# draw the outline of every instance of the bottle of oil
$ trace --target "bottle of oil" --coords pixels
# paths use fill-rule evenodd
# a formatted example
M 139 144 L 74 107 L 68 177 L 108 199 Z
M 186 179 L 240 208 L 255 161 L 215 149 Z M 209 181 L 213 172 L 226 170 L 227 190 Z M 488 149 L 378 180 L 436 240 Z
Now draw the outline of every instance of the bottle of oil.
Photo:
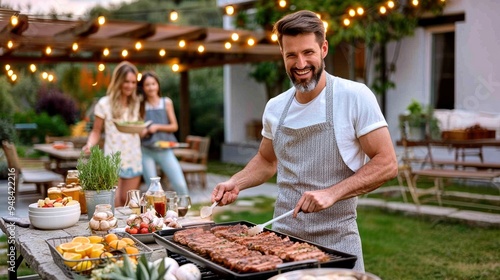
M 145 194 L 146 204 L 146 209 L 153 209 L 156 211 L 156 215 L 160 217 L 165 217 L 166 213 L 167 205 L 167 200 L 163 189 L 160 183 L 160 177 L 150 177 L 151 182 L 147 191 Z

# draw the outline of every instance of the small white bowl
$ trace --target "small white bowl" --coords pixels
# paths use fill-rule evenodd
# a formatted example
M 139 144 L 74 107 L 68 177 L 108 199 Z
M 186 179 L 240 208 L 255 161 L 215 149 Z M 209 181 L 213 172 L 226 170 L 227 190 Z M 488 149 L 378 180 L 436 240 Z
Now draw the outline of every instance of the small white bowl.
M 73 204 L 69 206 L 55 207 L 49 207 L 45 208 L 41 207 L 38 207 L 38 203 L 33 203 L 29 205 L 29 211 L 33 213 L 39 215 L 37 214 L 57 213 L 65 212 L 70 211 L 75 211 L 76 213 L 76 209 L 80 210 L 80 204 L 78 203 Z
M 81 214 L 80 210 L 76 212 L 67 214 L 59 215 L 58 213 L 54 213 L 54 215 L 50 216 L 44 216 L 36 215 L 32 213 L 29 213 L 30 222 L 35 228 L 53 230 L 58 229 L 62 229 L 70 227 L 76 224 L 79 221 Z

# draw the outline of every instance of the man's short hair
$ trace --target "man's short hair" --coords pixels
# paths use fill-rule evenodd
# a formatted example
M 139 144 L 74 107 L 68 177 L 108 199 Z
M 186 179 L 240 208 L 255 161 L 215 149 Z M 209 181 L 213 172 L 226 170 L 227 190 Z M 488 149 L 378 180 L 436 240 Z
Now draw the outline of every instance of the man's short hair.
M 302 34 L 314 33 L 317 41 L 320 46 L 325 40 L 325 28 L 323 23 L 316 13 L 306 10 L 302 10 L 285 16 L 275 23 L 273 30 L 273 33 L 278 36 L 278 43 L 282 46 L 282 38 L 284 35 L 291 36 L 296 36 Z

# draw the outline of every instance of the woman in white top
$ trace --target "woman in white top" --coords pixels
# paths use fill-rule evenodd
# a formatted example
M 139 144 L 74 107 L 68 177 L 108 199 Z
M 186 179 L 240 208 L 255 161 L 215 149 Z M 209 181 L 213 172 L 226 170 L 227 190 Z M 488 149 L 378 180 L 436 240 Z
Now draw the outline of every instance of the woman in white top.
M 109 154 L 121 151 L 121 167 L 119 176 L 118 187 L 115 198 L 115 206 L 123 206 L 126 201 L 128 191 L 134 189 L 139 189 L 142 171 L 140 141 L 139 134 L 129 134 L 119 132 L 113 122 L 113 120 L 124 121 L 138 121 L 140 101 L 136 92 L 137 86 L 137 68 L 131 63 L 124 61 L 119 64 L 115 69 L 108 87 L 106 96 L 102 97 L 95 106 L 94 112 L 95 118 L 92 131 L 83 150 L 88 153 L 91 147 L 99 143 L 103 128 L 105 132 L 105 137 L 104 150 L 105 154 Z

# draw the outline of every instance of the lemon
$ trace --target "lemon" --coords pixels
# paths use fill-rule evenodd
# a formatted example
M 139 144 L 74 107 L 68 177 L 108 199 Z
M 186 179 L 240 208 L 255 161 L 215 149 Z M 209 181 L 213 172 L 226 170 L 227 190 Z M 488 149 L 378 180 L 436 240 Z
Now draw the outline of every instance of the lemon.
M 76 253 L 66 252 L 63 254 L 64 260 L 65 258 L 64 264 L 71 268 L 78 264 L 78 259 L 79 261 L 82 257 L 82 255 Z
M 86 244 L 91 243 L 90 239 L 86 237 L 82 236 L 78 236 L 73 238 L 72 242 L 80 242 L 78 243 Z
M 114 240 L 109 243 L 109 247 L 114 250 L 120 250 L 126 247 L 127 245 L 128 244 L 124 241 L 122 240 Z
M 78 272 L 86 271 L 91 269 L 95 266 L 94 265 L 91 261 L 87 260 L 86 261 L 82 261 L 80 262 L 76 265 L 72 267 L 72 269 Z
M 81 245 L 82 245 L 82 243 L 76 242 L 69 242 L 61 244 L 60 243 L 59 248 L 64 252 L 74 252 L 77 247 Z
M 91 241 L 89 242 L 95 244 L 100 243 L 104 241 L 104 238 L 101 236 L 94 235 L 92 236 L 86 237 Z
M 92 252 L 93 248 L 93 244 L 83 244 L 77 247 L 76 247 L 74 252 L 79 254 L 83 256 L 89 256 Z
M 125 242 L 126 242 L 127 245 L 135 245 L 135 241 L 130 238 L 126 237 L 123 237 L 121 240 Z

